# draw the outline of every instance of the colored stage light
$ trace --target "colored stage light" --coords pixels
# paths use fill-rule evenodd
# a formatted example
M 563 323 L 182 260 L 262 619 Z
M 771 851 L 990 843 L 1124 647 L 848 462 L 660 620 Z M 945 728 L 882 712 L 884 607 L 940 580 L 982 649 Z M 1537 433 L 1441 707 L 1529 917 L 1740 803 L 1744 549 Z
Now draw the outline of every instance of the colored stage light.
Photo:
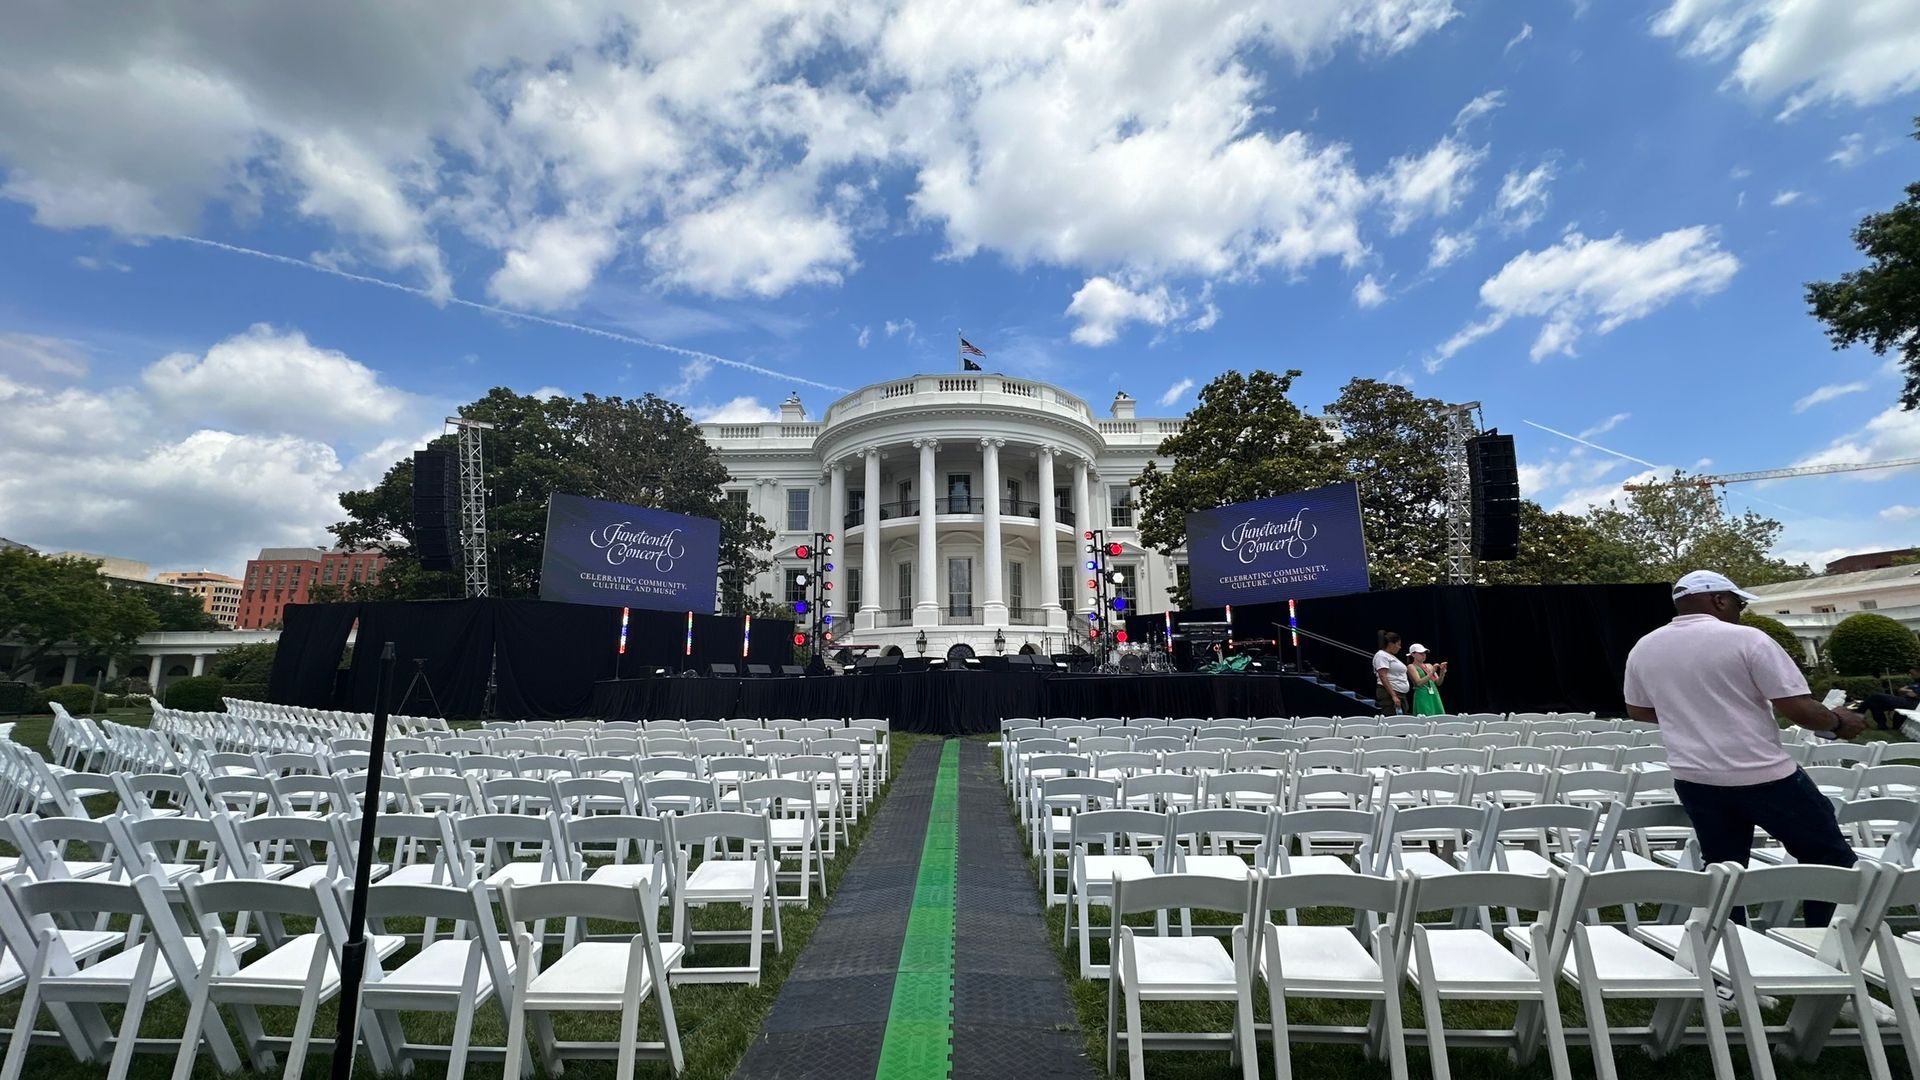
M 812 549 L 807 545 L 799 545 L 794 552 L 795 556 L 800 559 L 806 559 L 810 558 Z

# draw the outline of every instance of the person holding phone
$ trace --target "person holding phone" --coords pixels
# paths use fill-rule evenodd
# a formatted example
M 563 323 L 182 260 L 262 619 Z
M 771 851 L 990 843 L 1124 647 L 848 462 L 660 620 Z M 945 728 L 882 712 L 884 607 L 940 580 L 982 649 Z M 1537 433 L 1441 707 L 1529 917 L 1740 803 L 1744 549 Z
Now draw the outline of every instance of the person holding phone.
M 1409 682 L 1412 689 L 1412 714 L 1418 716 L 1437 716 L 1446 714 L 1439 688 L 1447 676 L 1448 662 L 1433 663 L 1429 660 L 1428 651 L 1424 645 L 1416 643 L 1409 647 L 1407 666 Z
M 1719 573 L 1695 570 L 1673 585 L 1675 619 L 1644 636 L 1629 653 L 1623 695 L 1631 719 L 1661 725 L 1677 796 L 1692 821 L 1703 862 L 1748 864 L 1756 826 L 1775 838 L 1799 863 L 1851 867 L 1858 858 L 1838 827 L 1833 805 L 1782 747 L 1776 714 L 1808 730 L 1851 740 L 1863 731 L 1867 721 L 1852 709 L 1830 709 L 1813 698 L 1802 671 L 1779 645 L 1759 629 L 1740 624 L 1740 613 L 1756 598 Z M 1807 925 L 1824 927 L 1832 917 L 1832 904 L 1806 904 Z

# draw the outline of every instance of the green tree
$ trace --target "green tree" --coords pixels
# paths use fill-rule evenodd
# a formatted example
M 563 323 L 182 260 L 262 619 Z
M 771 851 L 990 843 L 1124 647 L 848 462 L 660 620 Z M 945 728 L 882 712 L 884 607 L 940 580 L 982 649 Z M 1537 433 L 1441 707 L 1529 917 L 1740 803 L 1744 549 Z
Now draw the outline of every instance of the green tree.
M 158 618 L 136 589 L 111 589 L 99 573 L 99 561 L 71 558 L 48 558 L 26 549 L 0 549 L 0 639 L 22 644 L 7 673 L 16 678 L 30 675 L 55 647 L 72 643 L 84 653 L 123 657 L 139 636 L 158 628 Z
M 208 666 L 209 673 L 236 683 L 269 683 L 277 649 L 277 642 L 269 641 L 232 646 L 217 653 Z
M 205 610 L 201 598 L 187 591 L 161 586 L 135 586 L 130 590 L 143 599 L 156 618 L 156 629 L 160 631 L 208 631 L 224 629 L 222 624 Z
M 1331 447 L 1344 469 L 1359 485 L 1372 584 L 1377 589 L 1441 582 L 1446 579 L 1448 477 L 1445 458 L 1450 435 L 1445 401 L 1417 396 L 1403 386 L 1358 377 L 1349 382 L 1325 412 L 1340 424 L 1341 437 Z
M 721 524 L 720 567 L 721 611 L 746 612 L 758 598 L 746 595 L 752 578 L 772 564 L 762 553 L 774 537 L 763 521 L 724 499 L 727 470 L 679 405 L 651 395 L 638 399 L 583 397 L 534 398 L 497 387 L 482 399 L 460 408 L 461 416 L 494 424 L 485 441 L 490 581 L 495 596 L 537 595 L 548 497 L 557 491 L 717 519 Z M 397 461 L 374 487 L 340 495 L 349 519 L 331 529 L 344 545 L 388 544 L 389 560 L 378 582 L 353 586 L 354 599 L 430 598 L 459 595 L 460 574 L 422 570 L 415 552 L 411 502 L 412 462 Z M 455 439 L 447 435 L 434 443 L 452 449 Z
M 1885 615 L 1863 612 L 1848 617 L 1835 626 L 1827 642 L 1826 655 L 1841 676 L 1878 676 L 1890 673 L 1904 673 L 1920 664 L 1920 639 L 1899 622 Z
M 1511 561 L 1478 563 L 1479 580 L 1486 584 L 1610 584 L 1644 580 L 1640 562 L 1624 544 L 1598 530 L 1586 516 L 1548 511 L 1529 499 L 1521 502 L 1519 556 Z
M 1750 510 L 1735 516 L 1724 511 L 1717 493 L 1708 485 L 1689 482 L 1683 472 L 1676 471 L 1669 482 L 1639 487 L 1628 494 L 1626 500 L 1592 508 L 1587 518 L 1591 527 L 1629 553 L 1635 565 L 1619 567 L 1625 581 L 1670 582 L 1694 569 L 1714 569 L 1744 586 L 1775 583 L 1812 576 L 1808 567 L 1773 558 L 1769 553 L 1783 529 L 1780 523 Z
M 1300 370 L 1280 374 L 1258 369 L 1249 374 L 1227 371 L 1203 387 L 1179 434 L 1167 436 L 1156 452 L 1171 462 L 1165 470 L 1150 462 L 1138 479 L 1140 510 L 1138 519 L 1143 543 L 1169 555 L 1186 544 L 1186 515 L 1226 504 L 1264 498 L 1324 485 L 1342 477 L 1342 468 L 1327 425 L 1303 412 L 1289 395 Z M 1183 581 L 1168 591 L 1177 605 L 1186 606 L 1190 596 Z
M 1906 186 L 1905 199 L 1886 212 L 1869 214 L 1853 229 L 1852 240 L 1867 260 L 1867 267 L 1844 274 L 1836 281 L 1807 283 L 1805 296 L 1812 315 L 1825 325 L 1826 333 L 1836 350 L 1865 343 L 1878 355 L 1896 352 L 1906 375 L 1901 404 L 1907 409 L 1920 408 L 1920 181 Z M 1916 119 L 1914 137 L 1920 140 L 1920 119 Z

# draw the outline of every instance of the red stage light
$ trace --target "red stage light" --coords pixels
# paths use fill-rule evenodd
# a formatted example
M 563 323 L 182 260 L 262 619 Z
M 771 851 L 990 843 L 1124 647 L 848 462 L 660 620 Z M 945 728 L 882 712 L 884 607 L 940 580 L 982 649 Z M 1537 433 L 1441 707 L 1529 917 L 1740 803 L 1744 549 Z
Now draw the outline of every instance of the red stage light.
M 1112 542 L 1107 545 L 1107 553 L 1111 556 L 1118 556 L 1123 554 L 1122 545 L 1117 542 Z
M 1128 640 L 1127 632 L 1123 630 L 1118 630 L 1116 633 L 1116 642 L 1121 643 L 1126 643 Z
M 807 545 L 800 545 L 795 550 L 795 557 L 802 559 L 806 559 L 810 557 L 811 553 L 811 548 Z
M 793 645 L 803 647 L 808 643 L 808 635 L 804 632 L 796 632 L 793 636 Z
M 829 533 L 824 535 L 824 543 L 829 544 L 833 543 L 835 538 L 833 534 Z
M 1095 538 L 1095 533 L 1090 530 L 1084 533 L 1084 539 L 1090 541 Z

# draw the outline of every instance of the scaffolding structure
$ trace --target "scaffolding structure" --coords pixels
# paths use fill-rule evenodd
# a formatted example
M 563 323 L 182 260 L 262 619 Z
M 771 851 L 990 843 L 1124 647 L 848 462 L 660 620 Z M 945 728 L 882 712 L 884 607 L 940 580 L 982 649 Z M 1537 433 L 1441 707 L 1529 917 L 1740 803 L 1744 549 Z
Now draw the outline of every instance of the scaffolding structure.
M 483 431 L 495 429 L 492 423 L 451 416 L 445 422 L 457 430 L 459 457 L 460 539 L 465 597 L 486 597 L 490 595 L 488 550 L 486 529 Z
M 1476 563 L 1473 550 L 1473 509 L 1468 443 L 1480 433 L 1480 403 L 1476 401 L 1447 406 L 1448 435 L 1444 458 L 1448 481 L 1446 509 L 1447 537 L 1447 581 L 1451 584 L 1472 584 L 1476 577 Z

